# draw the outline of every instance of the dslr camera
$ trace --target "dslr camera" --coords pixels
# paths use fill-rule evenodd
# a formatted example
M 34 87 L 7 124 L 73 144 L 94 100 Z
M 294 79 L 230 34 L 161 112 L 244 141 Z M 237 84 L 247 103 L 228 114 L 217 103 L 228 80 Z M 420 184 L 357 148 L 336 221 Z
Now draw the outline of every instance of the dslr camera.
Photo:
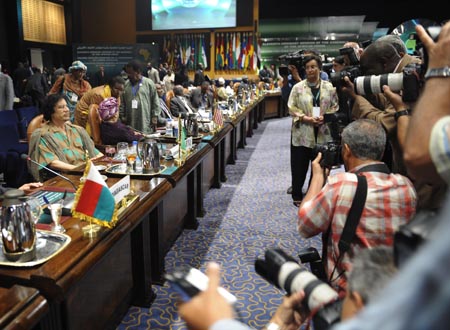
M 356 93 L 363 96 L 372 94 L 383 93 L 382 86 L 385 85 L 389 86 L 393 92 L 397 92 L 402 91 L 402 100 L 406 102 L 415 102 L 417 99 L 423 83 L 421 78 L 421 66 L 416 64 L 410 64 L 404 68 L 402 73 L 394 73 L 378 75 L 374 75 L 357 77 L 354 82 Z
M 344 69 L 339 72 L 332 72 L 330 75 L 330 81 L 333 85 L 335 87 L 339 89 L 341 88 L 345 77 L 347 77 L 353 82 L 355 78 L 361 76 L 361 72 L 359 64 L 360 63 L 359 59 L 359 55 L 355 49 L 351 47 L 346 47 L 344 48 L 340 48 L 339 51 L 340 55 L 344 56 L 349 60 L 347 61 L 348 65 Z
M 319 330 L 329 329 L 334 324 L 340 321 L 342 303 L 338 298 L 337 292 L 326 283 L 317 278 L 314 274 L 308 271 L 306 267 L 300 265 L 290 256 L 280 249 L 267 249 L 265 253 L 265 259 L 257 259 L 255 262 L 255 270 L 259 275 L 278 288 L 284 290 L 289 294 L 303 290 L 306 296 L 303 301 L 304 307 L 308 312 L 315 312 L 313 317 L 314 329 Z
M 341 133 L 344 127 L 349 123 L 349 119 L 346 113 L 337 111 L 339 112 L 324 114 L 324 121 L 328 126 L 330 130 L 332 141 L 324 144 L 316 144 L 313 149 L 312 154 L 312 160 L 316 158 L 319 152 L 323 155 L 320 163 L 322 167 L 327 168 L 331 168 L 335 166 L 339 166 L 343 164 L 342 154 L 341 153 L 342 149 L 341 142 Z

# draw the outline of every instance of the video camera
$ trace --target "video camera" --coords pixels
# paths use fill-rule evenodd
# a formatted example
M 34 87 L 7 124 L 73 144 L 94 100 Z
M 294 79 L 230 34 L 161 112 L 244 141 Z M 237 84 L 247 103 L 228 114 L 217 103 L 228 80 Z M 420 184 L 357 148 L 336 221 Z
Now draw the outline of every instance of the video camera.
M 278 58 L 279 61 L 286 63 L 289 65 L 294 65 L 301 76 L 303 75 L 301 73 L 305 71 L 304 65 L 303 62 L 306 55 L 305 55 L 303 50 L 287 54 L 281 55 Z M 282 76 L 287 76 L 290 72 L 290 71 L 287 66 L 280 66 L 279 69 L 279 74 Z
M 342 303 L 338 298 L 337 292 L 326 283 L 318 279 L 315 275 L 299 264 L 295 260 L 280 249 L 267 249 L 265 253 L 265 259 L 257 259 L 255 262 L 255 270 L 259 275 L 278 288 L 284 290 L 289 294 L 303 290 L 305 294 L 303 302 L 306 309 L 310 312 L 315 312 L 313 317 L 314 329 L 319 330 L 329 329 L 332 324 L 339 323 Z

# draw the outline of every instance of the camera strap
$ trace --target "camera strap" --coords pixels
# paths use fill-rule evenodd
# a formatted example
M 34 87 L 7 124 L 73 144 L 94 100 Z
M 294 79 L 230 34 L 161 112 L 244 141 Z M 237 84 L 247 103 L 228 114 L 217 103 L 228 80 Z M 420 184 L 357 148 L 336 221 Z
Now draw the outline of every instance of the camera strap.
M 340 277 L 342 273 L 338 275 L 336 279 L 333 279 L 333 275 L 336 268 L 343 256 L 349 249 L 352 242 L 363 211 L 367 196 L 368 190 L 367 180 L 365 176 L 360 174 L 364 172 L 379 172 L 387 174 L 391 173 L 388 167 L 383 163 L 377 163 L 364 166 L 355 172 L 358 181 L 356 190 L 343 230 L 341 237 L 338 244 L 339 252 L 339 257 L 336 263 L 330 278 L 330 282 L 335 280 Z M 322 260 L 326 260 L 323 256 L 327 256 L 326 251 L 326 244 L 324 244 Z M 326 234 L 327 240 L 331 232 L 331 224 Z
M 357 178 L 358 182 L 357 187 L 353 201 L 346 220 L 342 234 L 340 240 L 338 244 L 340 255 L 339 259 L 341 259 L 342 255 L 349 250 L 351 243 L 356 232 L 366 200 L 367 196 L 367 181 L 365 176 L 357 174 Z

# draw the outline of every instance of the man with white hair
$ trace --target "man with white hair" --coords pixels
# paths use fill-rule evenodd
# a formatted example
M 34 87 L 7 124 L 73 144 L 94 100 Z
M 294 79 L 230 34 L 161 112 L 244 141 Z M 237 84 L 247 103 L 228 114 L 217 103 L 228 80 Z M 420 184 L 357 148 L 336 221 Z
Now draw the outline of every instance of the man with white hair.
M 0 111 L 7 110 L 12 110 L 13 108 L 14 96 L 14 90 L 12 78 L 2 72 L 2 67 L 0 62 Z

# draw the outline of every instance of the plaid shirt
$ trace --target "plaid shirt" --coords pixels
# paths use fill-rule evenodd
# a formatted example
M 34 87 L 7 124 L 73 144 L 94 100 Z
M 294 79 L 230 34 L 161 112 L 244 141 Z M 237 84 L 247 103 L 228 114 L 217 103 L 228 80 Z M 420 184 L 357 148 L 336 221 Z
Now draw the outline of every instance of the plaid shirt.
M 398 174 L 388 174 L 377 172 L 364 172 L 367 179 L 368 191 L 366 202 L 351 247 L 344 255 L 340 263 L 336 265 L 339 259 L 339 251 L 338 244 L 356 191 L 357 181 L 356 174 L 345 172 L 329 176 L 326 184 L 315 198 L 305 203 L 299 210 L 298 229 L 302 237 L 308 238 L 327 231 L 331 224 L 331 233 L 328 238 L 327 247 L 327 261 L 325 268 L 329 278 L 336 287 L 341 290 L 345 289 L 347 280 L 346 274 L 350 269 L 352 257 L 361 249 L 382 245 L 392 246 L 394 234 L 400 226 L 410 221 L 415 214 L 416 200 L 416 193 L 411 182 L 405 177 Z M 355 173 L 361 166 L 351 170 Z

